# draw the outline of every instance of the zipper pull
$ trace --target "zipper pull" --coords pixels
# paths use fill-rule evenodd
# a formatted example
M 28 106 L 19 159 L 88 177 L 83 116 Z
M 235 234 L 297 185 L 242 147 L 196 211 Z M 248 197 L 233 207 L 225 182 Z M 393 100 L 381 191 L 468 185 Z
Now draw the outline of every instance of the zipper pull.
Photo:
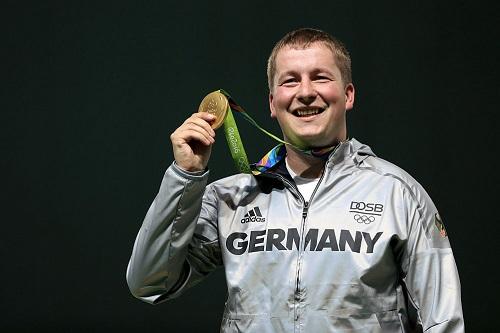
M 307 216 L 309 206 L 309 202 L 306 201 L 304 205 L 302 215 L 302 216 L 304 220 Z

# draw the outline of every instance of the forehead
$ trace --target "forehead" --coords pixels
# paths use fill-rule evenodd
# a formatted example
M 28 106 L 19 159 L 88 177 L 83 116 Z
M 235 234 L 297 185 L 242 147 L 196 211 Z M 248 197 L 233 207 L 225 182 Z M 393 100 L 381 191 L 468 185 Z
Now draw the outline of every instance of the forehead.
M 305 47 L 286 46 L 277 53 L 276 58 L 276 74 L 289 71 L 297 71 L 315 69 L 326 69 L 333 70 L 337 69 L 334 55 L 331 49 L 323 43 L 319 42 L 311 44 L 304 48 Z

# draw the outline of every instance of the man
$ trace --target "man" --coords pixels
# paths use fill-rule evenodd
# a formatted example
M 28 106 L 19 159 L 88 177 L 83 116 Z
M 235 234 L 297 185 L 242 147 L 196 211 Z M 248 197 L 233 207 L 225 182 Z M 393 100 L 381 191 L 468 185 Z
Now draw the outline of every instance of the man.
M 369 147 L 346 136 L 346 111 L 353 107 L 355 91 L 352 83 L 349 53 L 341 43 L 326 33 L 312 29 L 301 29 L 287 34 L 274 48 L 268 62 L 269 100 L 272 117 L 278 120 L 285 140 L 293 145 L 279 145 L 253 167 L 258 175 L 238 174 L 207 185 L 207 166 L 215 134 L 210 124 L 215 118 L 207 113 L 194 113 L 171 136 L 175 161 L 166 171 L 158 194 L 150 207 L 137 237 L 127 272 L 127 281 L 134 296 L 154 304 L 179 296 L 183 291 L 199 281 L 218 266 L 224 265 L 228 288 L 228 298 L 220 331 L 227 332 L 440 332 L 464 332 L 464 325 L 461 307 L 459 278 L 447 235 L 436 208 L 423 188 L 401 169 L 375 156 Z

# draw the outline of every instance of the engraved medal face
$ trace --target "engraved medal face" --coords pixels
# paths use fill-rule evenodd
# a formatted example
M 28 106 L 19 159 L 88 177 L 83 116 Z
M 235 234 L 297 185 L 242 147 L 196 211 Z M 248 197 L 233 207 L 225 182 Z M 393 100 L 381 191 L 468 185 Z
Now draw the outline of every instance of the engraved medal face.
M 211 128 L 215 129 L 219 128 L 223 123 L 225 118 L 228 106 L 228 100 L 223 94 L 218 91 L 214 91 L 206 96 L 205 97 L 200 104 L 198 112 L 207 112 L 212 114 L 217 117 L 215 121 L 211 124 Z

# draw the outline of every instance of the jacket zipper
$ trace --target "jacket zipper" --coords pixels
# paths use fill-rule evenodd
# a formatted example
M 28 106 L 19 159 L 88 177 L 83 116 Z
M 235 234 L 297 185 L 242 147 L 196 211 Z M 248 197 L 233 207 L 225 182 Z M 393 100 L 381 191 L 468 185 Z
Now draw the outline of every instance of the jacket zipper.
M 300 301 L 299 294 L 299 282 L 300 274 L 299 276 L 300 266 L 301 261 L 300 258 L 301 252 L 300 248 L 303 243 L 303 236 L 305 225 L 305 219 L 306 219 L 309 206 L 309 202 L 304 200 L 306 199 L 302 195 L 298 189 L 296 185 L 280 175 L 275 175 L 279 178 L 291 188 L 298 196 L 303 204 L 302 218 L 301 227 L 301 232 L 298 252 L 297 265 L 295 286 L 294 295 L 294 321 L 298 321 L 299 315 L 298 308 L 296 304 Z M 319 180 L 318 183 L 310 199 L 311 200 L 319 184 Z
M 314 190 L 313 191 L 309 200 L 310 201 L 306 201 L 300 193 L 297 187 L 297 191 L 300 195 L 304 204 L 302 212 L 301 231 L 298 254 L 297 262 L 296 280 L 294 300 L 296 303 L 300 301 L 300 284 L 301 262 L 302 262 L 301 257 L 303 253 L 303 248 L 305 240 L 305 229 L 306 221 L 311 201 L 312 201 L 319 186 L 323 178 L 325 171 L 323 171 Z M 298 322 L 299 316 L 298 306 L 294 306 L 294 320 Z M 326 170 L 326 164 L 325 167 Z
M 297 268 L 297 272 L 295 293 L 297 300 L 300 290 L 299 286 L 300 280 L 301 262 L 300 257 L 301 253 L 301 249 L 304 244 L 305 238 L 304 239 L 305 230 L 305 222 L 307 217 L 309 206 L 309 202 L 306 201 L 303 208 L 302 215 L 301 235 L 301 239 L 299 251 L 299 256 Z
M 299 316 L 298 304 L 300 301 L 300 278 L 301 264 L 302 260 L 301 259 L 302 251 L 301 249 L 304 243 L 305 225 L 306 220 L 309 207 L 309 202 L 305 201 L 303 206 L 302 217 L 301 230 L 298 254 L 297 263 L 297 269 L 296 274 L 294 302 L 297 304 L 294 308 L 294 320 L 298 322 Z

